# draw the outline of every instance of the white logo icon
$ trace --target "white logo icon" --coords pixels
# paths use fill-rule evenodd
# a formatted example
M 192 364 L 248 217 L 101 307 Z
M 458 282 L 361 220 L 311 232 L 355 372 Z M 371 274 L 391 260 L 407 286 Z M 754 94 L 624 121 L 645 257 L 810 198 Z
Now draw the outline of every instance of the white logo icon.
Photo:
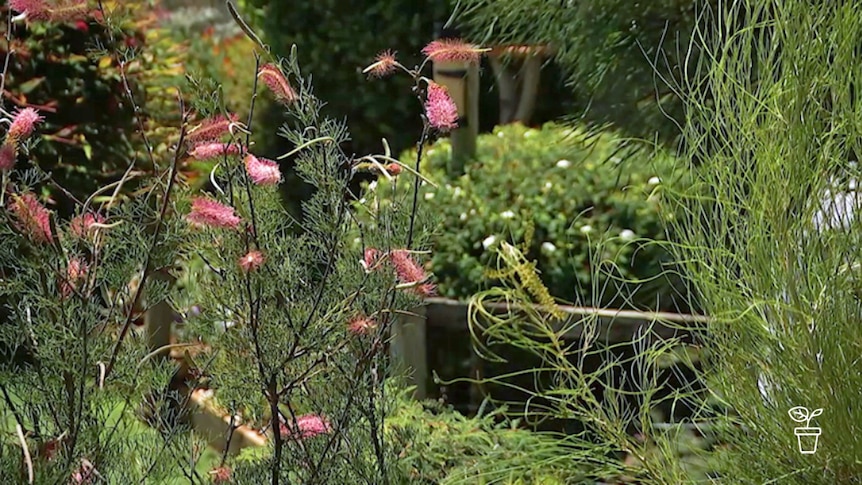
M 817 427 L 810 427 L 810 423 L 813 418 L 822 414 L 823 408 L 816 409 L 810 412 L 806 407 L 800 406 L 789 409 L 788 413 L 793 420 L 798 423 L 805 423 L 805 427 L 798 427 L 793 430 L 797 438 L 799 452 L 802 454 L 814 454 L 817 449 L 819 437 L 821 433 L 821 428 Z

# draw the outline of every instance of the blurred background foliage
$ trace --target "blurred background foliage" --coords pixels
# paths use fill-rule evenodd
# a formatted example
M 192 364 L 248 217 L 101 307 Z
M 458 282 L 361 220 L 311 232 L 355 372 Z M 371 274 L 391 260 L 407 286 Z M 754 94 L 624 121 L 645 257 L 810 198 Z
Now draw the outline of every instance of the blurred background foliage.
M 432 268 L 443 296 L 466 299 L 478 291 L 500 283 L 486 269 L 493 265 L 495 246 L 504 241 L 527 244 L 527 257 L 536 261 L 542 280 L 552 295 L 563 300 L 587 306 L 685 311 L 690 310 L 669 251 L 660 242 L 669 240 L 665 227 L 674 214 L 663 207 L 660 198 L 653 194 L 659 184 L 682 188 L 688 177 L 676 170 L 677 160 L 664 151 L 636 141 L 628 140 L 611 131 L 592 131 L 582 126 L 570 128 L 552 123 L 536 129 L 510 123 L 478 138 L 478 155 L 463 176 L 449 176 L 445 169 L 452 150 L 448 139 L 440 140 L 428 149 L 424 173 L 440 187 L 424 186 L 424 209 L 438 215 L 440 223 L 432 256 Z M 401 160 L 409 164 L 416 151 L 406 153 Z
M 11 58 L 4 96 L 7 108 L 34 107 L 45 116 L 38 141 L 31 151 L 30 158 L 76 197 L 84 198 L 97 188 L 120 178 L 133 160 L 139 170 L 153 170 L 141 136 L 137 134 L 134 108 L 127 99 L 118 59 L 108 52 L 120 52 L 128 85 L 140 110 L 140 116 L 157 165 L 164 164 L 179 121 L 176 87 L 182 78 L 184 53 L 182 46 L 174 43 L 158 25 L 158 15 L 147 1 L 105 2 L 114 32 L 96 18 L 96 11 L 86 19 L 59 24 L 42 22 L 15 24 L 12 34 L 14 53 Z M 61 214 L 66 214 L 72 206 L 48 186 L 45 191 L 53 197 Z M 6 25 L 4 21 L 0 34 L 5 35 Z M 119 45 L 111 46 L 112 37 Z M 129 191 L 135 184 L 128 184 Z

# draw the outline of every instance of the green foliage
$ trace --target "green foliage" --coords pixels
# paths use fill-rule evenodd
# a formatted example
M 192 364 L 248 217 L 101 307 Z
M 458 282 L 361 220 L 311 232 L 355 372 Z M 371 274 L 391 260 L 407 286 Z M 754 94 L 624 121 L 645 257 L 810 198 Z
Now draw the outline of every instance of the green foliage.
M 855 346 L 862 336 L 859 324 L 860 238 L 858 184 L 862 113 L 859 109 L 859 43 L 862 27 L 855 2 L 844 1 L 819 4 L 794 1 L 737 2 L 710 13 L 710 28 L 701 35 L 709 60 L 701 65 L 699 76 L 689 80 L 693 94 L 686 101 L 692 114 L 685 129 L 689 158 L 700 163 L 694 188 L 679 199 L 691 217 L 679 220 L 679 256 L 685 259 L 694 284 L 712 318 L 704 338 L 711 355 L 703 376 L 726 412 L 715 415 L 704 409 L 697 418 L 718 420 L 717 438 L 728 445 L 717 455 L 717 471 L 726 483 L 851 483 L 859 479 L 862 439 L 858 389 L 862 386 Z M 822 432 L 816 454 L 801 455 L 789 409 L 799 406 L 824 410 L 813 422 Z
M 536 0 L 464 0 L 458 18 L 467 28 L 473 39 L 484 43 L 549 44 L 556 49 L 555 59 L 569 76 L 569 83 L 586 120 L 602 123 L 611 122 L 633 136 L 670 141 L 678 139 L 684 114 L 680 98 L 673 92 L 677 87 L 674 81 L 685 67 L 697 61 L 697 51 L 688 52 L 690 34 L 697 23 L 700 3 L 716 3 L 687 0 L 655 0 L 648 2 L 634 2 L 627 0 L 556 1 Z
M 581 128 L 569 129 L 549 124 L 538 130 L 512 125 L 497 128 L 493 134 L 479 136 L 477 158 L 468 165 L 465 175 L 453 179 L 445 172 L 451 149 L 448 140 L 440 140 L 428 149 L 424 172 L 439 187 L 423 186 L 427 209 L 439 216 L 441 229 L 436 237 L 431 266 L 444 296 L 464 298 L 495 283 L 495 278 L 485 270 L 493 260 L 494 246 L 505 240 L 524 241 L 528 257 L 537 261 L 541 279 L 555 297 L 590 305 L 674 308 L 672 277 L 664 274 L 673 259 L 659 241 L 666 239 L 660 199 L 651 195 L 658 184 L 682 185 L 674 174 L 675 159 L 660 151 L 654 153 L 648 146 L 627 141 L 610 132 L 592 133 Z M 414 154 L 408 153 L 403 160 L 407 164 Z M 600 241 L 601 251 L 595 249 Z
M 517 427 L 517 423 L 503 420 L 504 408 L 480 417 L 467 418 L 432 401 L 420 402 L 410 399 L 408 390 L 403 392 L 386 424 L 387 435 L 401 451 L 398 458 L 399 473 L 404 483 L 419 484 L 489 484 L 556 485 L 582 483 L 593 483 L 590 479 L 609 475 L 611 470 L 595 460 L 599 453 L 581 448 L 568 437 L 528 431 Z
M 32 149 L 28 157 L 79 198 L 85 197 L 104 184 L 119 180 L 132 160 L 143 170 L 153 168 L 138 128 L 133 106 L 128 100 L 122 72 L 128 81 L 128 85 L 140 110 L 139 114 L 158 164 L 163 164 L 178 121 L 175 85 L 182 72 L 182 51 L 168 41 L 165 32 L 156 27 L 153 10 L 142 8 L 147 2 L 133 1 L 118 5 L 105 1 L 110 26 L 92 19 L 64 23 L 43 22 L 15 23 L 12 34 L 14 51 L 10 61 L 6 89 L 13 88 L 9 101 L 16 107 L 37 107 L 45 117 L 37 144 Z M 60 207 L 65 214 L 71 213 L 71 204 L 67 202 Z M 0 35 L 5 35 L 6 24 L 4 20 Z
M 409 68 L 421 61 L 419 54 L 423 46 L 433 38 L 434 23 L 447 20 L 449 13 L 447 2 L 436 0 L 401 0 L 382 2 L 375 0 L 354 1 L 347 5 L 339 0 L 307 2 L 276 2 L 265 0 L 244 0 L 242 12 L 252 15 L 252 23 L 261 29 L 265 40 L 275 52 L 288 52 L 294 43 L 298 48 L 299 63 L 314 74 L 316 92 L 328 102 L 323 112 L 335 119 L 347 118 L 351 136 L 350 152 L 367 153 L 380 151 L 380 138 L 386 138 L 396 152 L 408 148 L 416 141 L 422 128 L 421 121 L 416 115 L 418 107 L 410 96 L 393 96 L 393 93 L 408 93 L 412 84 L 408 78 L 396 77 L 382 81 L 369 82 L 361 70 L 370 64 L 377 53 L 387 49 L 396 50 L 402 63 Z

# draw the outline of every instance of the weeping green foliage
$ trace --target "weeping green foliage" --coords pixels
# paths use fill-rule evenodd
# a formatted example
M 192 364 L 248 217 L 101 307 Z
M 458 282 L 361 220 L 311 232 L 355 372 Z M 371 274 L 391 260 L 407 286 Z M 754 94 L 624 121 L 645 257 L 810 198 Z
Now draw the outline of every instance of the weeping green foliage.
M 858 108 L 859 48 L 862 30 L 857 1 L 818 3 L 791 0 L 768 2 L 737 1 L 707 12 L 705 28 L 696 30 L 692 49 L 701 49 L 705 57 L 682 83 L 687 112 L 684 135 L 695 183 L 690 190 L 675 192 L 666 186 L 661 198 L 673 202 L 686 216 L 676 219 L 674 252 L 683 263 L 696 295 L 709 319 L 705 326 L 694 328 L 694 340 L 654 339 L 649 331 L 635 334 L 633 358 L 613 358 L 609 352 L 601 372 L 589 372 L 582 364 L 591 352 L 605 352 L 589 320 L 555 322 L 537 311 L 499 316 L 486 310 L 486 301 L 529 302 L 528 292 L 519 281 L 510 281 L 511 290 L 484 292 L 474 301 L 473 328 L 484 337 L 486 355 L 495 356 L 495 345 L 513 345 L 539 356 L 548 368 L 536 371 L 551 374 L 550 384 L 530 392 L 530 410 L 542 409 L 553 418 L 573 417 L 584 423 L 592 441 L 631 455 L 629 471 L 643 483 L 696 483 L 711 477 L 725 483 L 859 483 L 860 377 L 856 344 L 860 339 L 859 258 L 860 238 L 857 197 L 860 112 Z M 697 380 L 684 379 L 662 398 L 667 383 L 659 368 L 673 359 L 696 371 Z M 685 418 L 662 426 L 653 421 L 662 401 L 689 412 Z M 518 250 L 504 245 L 499 254 L 508 268 L 520 266 Z M 823 412 L 806 423 L 788 411 L 799 406 Z M 695 430 L 695 453 L 680 453 L 680 444 L 692 441 L 686 430 Z M 580 339 L 563 339 L 563 331 L 579 328 Z M 796 432 L 820 433 L 815 453 L 812 436 L 796 436 Z M 499 376 L 493 382 L 505 383 L 510 376 Z M 621 396 L 634 396 L 634 406 Z
M 862 335 L 859 293 L 859 227 L 853 216 L 860 204 L 855 194 L 859 174 L 858 159 L 862 112 L 859 108 L 860 47 L 862 20 L 858 15 L 859 1 L 817 3 L 792 1 L 737 2 L 710 13 L 710 30 L 697 33 L 708 56 L 697 73 L 704 82 L 689 85 L 693 94 L 686 101 L 690 112 L 684 132 L 691 160 L 701 162 L 696 191 L 680 198 L 690 216 L 680 223 L 681 244 L 678 249 L 713 320 L 704 336 L 711 357 L 704 372 L 708 385 L 727 411 L 716 416 L 723 425 L 718 438 L 727 444 L 716 469 L 729 483 L 758 483 L 781 478 L 782 483 L 857 483 L 861 471 L 858 458 L 862 452 L 858 398 L 861 385 L 856 345 Z M 795 405 L 824 411 L 811 425 L 822 429 L 816 455 L 801 455 L 793 429 L 798 426 L 787 414 Z

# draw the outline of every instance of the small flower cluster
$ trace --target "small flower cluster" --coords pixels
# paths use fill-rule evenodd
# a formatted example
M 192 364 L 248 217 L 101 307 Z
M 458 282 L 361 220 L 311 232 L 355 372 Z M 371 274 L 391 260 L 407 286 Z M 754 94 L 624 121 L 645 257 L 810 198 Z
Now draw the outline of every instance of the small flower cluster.
M 412 257 L 409 250 L 401 249 L 391 251 L 387 254 L 383 254 L 378 250 L 374 248 L 367 248 L 364 253 L 362 262 L 360 262 L 364 269 L 369 272 L 380 268 L 384 257 L 388 257 L 394 268 L 397 279 L 402 288 L 409 288 L 415 293 L 421 296 L 426 297 L 434 296 L 436 292 L 436 287 L 433 283 L 429 283 L 430 276 Z
M 279 426 L 279 431 L 281 436 L 288 439 L 301 440 L 312 438 L 319 435 L 331 433 L 332 429 L 331 425 L 325 418 L 317 414 L 307 414 L 296 417 L 292 426 L 288 426 L 283 419 Z
M 411 75 L 418 81 L 423 79 L 427 85 L 426 93 L 424 102 L 425 116 L 430 127 L 442 133 L 450 131 L 458 127 L 458 107 L 449 94 L 446 87 L 420 76 L 418 72 L 411 71 L 398 62 L 394 53 L 389 50 L 379 53 L 374 62 L 362 71 L 372 77 L 380 78 L 393 73 L 399 68 Z M 427 44 L 422 50 L 427 59 L 434 62 L 459 62 L 471 64 L 477 64 L 481 56 L 486 50 L 472 44 L 459 39 L 440 39 Z
M 11 120 L 6 120 L 10 125 L 3 143 L 0 147 L 0 170 L 4 171 L 8 171 L 14 168 L 16 161 L 18 151 L 21 146 L 33 133 L 37 124 L 44 120 L 37 110 L 32 108 L 24 108 L 17 111 Z
M 79 20 L 87 16 L 90 11 L 87 0 L 60 0 L 51 2 L 44 0 L 10 0 L 9 5 L 13 11 L 20 13 L 14 20 L 43 21 L 64 22 L 68 21 Z

